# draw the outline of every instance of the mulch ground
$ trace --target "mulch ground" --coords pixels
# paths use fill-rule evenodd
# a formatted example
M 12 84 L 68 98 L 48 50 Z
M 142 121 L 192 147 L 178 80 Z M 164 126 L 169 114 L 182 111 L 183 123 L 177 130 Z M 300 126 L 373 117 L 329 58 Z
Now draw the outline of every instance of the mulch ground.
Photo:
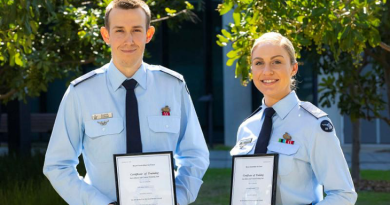
M 355 186 L 355 189 L 361 191 L 366 191 L 385 192 L 389 192 L 390 194 L 390 181 L 382 180 L 359 180 L 359 182 L 358 183 L 354 182 Z

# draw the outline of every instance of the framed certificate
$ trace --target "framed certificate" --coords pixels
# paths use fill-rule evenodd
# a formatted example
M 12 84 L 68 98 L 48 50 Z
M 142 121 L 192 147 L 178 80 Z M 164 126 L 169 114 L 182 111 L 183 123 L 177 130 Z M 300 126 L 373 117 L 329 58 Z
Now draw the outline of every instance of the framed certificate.
M 114 165 L 118 205 L 176 205 L 175 179 L 174 174 L 172 152 L 156 152 L 152 153 L 132 154 L 118 154 L 114 155 Z
M 274 205 L 275 201 L 278 161 L 278 154 L 255 154 L 253 155 L 243 155 L 233 156 L 232 169 L 232 177 L 230 201 L 230 205 Z

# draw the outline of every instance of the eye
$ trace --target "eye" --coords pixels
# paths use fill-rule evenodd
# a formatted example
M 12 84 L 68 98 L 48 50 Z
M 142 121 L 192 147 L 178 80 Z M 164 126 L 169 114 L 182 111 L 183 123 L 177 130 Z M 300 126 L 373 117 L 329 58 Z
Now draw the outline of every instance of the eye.
M 120 29 L 115 31 L 117 32 L 115 33 L 119 33 L 124 31 Z
M 135 29 L 134 32 L 141 32 L 141 30 L 139 29 Z
M 263 62 L 257 61 L 259 62 L 255 62 L 255 65 L 263 65 Z
M 281 61 L 280 60 L 276 60 L 272 63 L 275 64 L 281 64 Z

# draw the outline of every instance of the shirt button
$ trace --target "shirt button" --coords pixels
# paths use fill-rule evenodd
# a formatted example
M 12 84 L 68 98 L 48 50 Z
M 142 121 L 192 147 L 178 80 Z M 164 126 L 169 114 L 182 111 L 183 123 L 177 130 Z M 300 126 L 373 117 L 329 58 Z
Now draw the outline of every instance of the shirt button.
M 170 127 L 168 126 L 170 125 L 166 125 L 166 128 Z
M 102 128 L 102 131 L 105 131 L 105 128 Z

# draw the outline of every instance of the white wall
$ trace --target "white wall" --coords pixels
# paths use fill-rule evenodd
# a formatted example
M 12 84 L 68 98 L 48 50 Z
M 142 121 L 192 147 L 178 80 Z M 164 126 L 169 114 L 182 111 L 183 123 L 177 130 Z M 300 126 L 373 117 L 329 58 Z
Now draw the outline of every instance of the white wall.
M 251 88 L 250 84 L 246 87 L 242 86 L 239 79 L 235 79 L 235 64 L 230 67 L 226 66 L 226 61 L 229 59 L 225 56 L 231 49 L 230 45 L 223 48 L 223 73 L 224 111 L 224 137 L 225 145 L 230 146 L 234 146 L 236 142 L 236 138 L 237 130 L 239 126 L 243 121 L 247 117 L 251 114 L 252 108 L 252 103 Z M 222 16 L 222 28 L 226 29 L 229 22 L 233 22 L 232 16 L 232 12 L 229 13 Z

